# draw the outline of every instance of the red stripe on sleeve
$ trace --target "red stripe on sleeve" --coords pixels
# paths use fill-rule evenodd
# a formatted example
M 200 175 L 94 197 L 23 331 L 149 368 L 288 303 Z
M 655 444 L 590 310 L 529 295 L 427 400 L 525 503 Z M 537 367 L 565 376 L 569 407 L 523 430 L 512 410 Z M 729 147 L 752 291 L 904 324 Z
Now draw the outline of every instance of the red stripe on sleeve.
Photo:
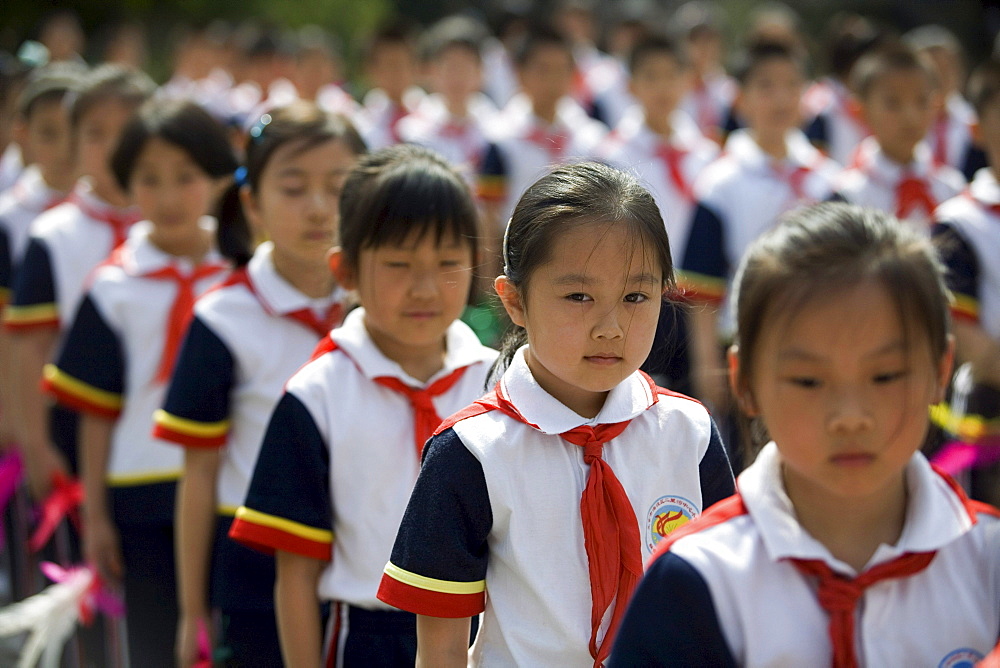
M 170 429 L 160 424 L 155 424 L 152 433 L 153 437 L 186 447 L 199 448 L 217 448 L 225 445 L 228 438 L 228 432 L 219 436 L 207 437 L 200 437 L 184 433 Z
M 331 557 L 331 543 L 314 541 L 275 528 L 259 525 L 237 517 L 232 524 L 229 533 L 229 537 L 248 547 L 272 556 L 276 550 L 280 550 L 323 561 L 329 561 Z
M 405 584 L 384 573 L 377 594 L 377 598 L 390 605 L 420 615 L 443 618 L 461 618 L 475 616 L 485 610 L 485 591 L 474 594 L 454 594 L 431 591 Z

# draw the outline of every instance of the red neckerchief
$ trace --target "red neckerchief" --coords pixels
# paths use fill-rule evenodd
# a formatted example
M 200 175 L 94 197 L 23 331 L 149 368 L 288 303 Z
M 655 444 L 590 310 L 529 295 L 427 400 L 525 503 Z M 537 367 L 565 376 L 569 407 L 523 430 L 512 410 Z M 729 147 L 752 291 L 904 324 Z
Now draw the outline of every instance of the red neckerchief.
M 526 139 L 546 151 L 549 155 L 551 160 L 557 162 L 563 157 L 568 141 L 568 136 L 562 132 L 556 131 L 551 132 L 536 124 L 526 136 Z
M 689 153 L 681 149 L 676 148 L 672 144 L 661 142 L 656 151 L 657 157 L 663 161 L 675 190 L 689 203 L 694 201 L 694 196 L 690 185 L 685 178 L 682 167 L 683 160 Z
M 583 460 L 590 466 L 587 483 L 581 498 L 581 516 L 590 577 L 592 600 L 592 632 L 589 644 L 595 667 L 601 666 L 609 655 L 617 629 L 636 584 L 642 573 L 641 546 L 637 520 L 626 493 L 611 468 L 602 458 L 603 444 L 619 435 L 631 421 L 624 422 L 579 427 L 559 435 L 565 440 L 581 447 Z M 434 433 L 439 433 L 460 421 L 495 409 L 536 429 L 503 394 L 498 383 L 491 392 L 443 422 Z M 607 632 L 601 643 L 597 644 L 597 635 L 604 616 L 611 605 L 615 605 Z M 646 376 L 647 382 L 656 390 L 655 384 Z
M 788 560 L 805 576 L 816 576 L 819 580 L 818 599 L 821 606 L 830 616 L 829 633 L 833 649 L 833 668 L 855 668 L 858 664 L 855 652 L 854 627 L 854 615 L 857 603 L 868 587 L 886 579 L 907 577 L 923 570 L 929 565 L 937 552 L 907 553 L 891 561 L 877 565 L 854 578 L 850 578 L 837 574 L 823 560 L 792 559 Z
M 315 333 L 317 337 L 321 337 L 328 333 L 332 328 L 338 326 L 343 321 L 343 305 L 339 302 L 330 303 L 324 318 L 318 317 L 313 309 L 307 307 L 293 311 L 279 313 L 262 298 L 255 286 L 246 267 L 242 267 L 232 273 L 220 287 L 221 288 L 235 285 L 244 285 L 247 289 L 257 300 L 266 313 L 273 316 L 288 318 L 303 325 Z
M 468 367 L 462 367 L 437 380 L 426 388 L 415 388 L 403 383 L 399 378 L 384 376 L 374 378 L 374 382 L 404 396 L 409 402 L 414 413 L 414 426 L 415 448 L 418 458 L 422 453 L 425 443 L 433 434 L 442 421 L 433 404 L 433 397 L 443 394 L 452 388 L 464 374 Z
M 121 209 L 109 207 L 99 209 L 94 207 L 79 194 L 73 191 L 65 200 L 74 204 L 89 218 L 107 225 L 113 236 L 113 243 L 112 248 L 118 248 L 126 239 L 130 227 L 141 219 L 139 212 L 133 209 Z

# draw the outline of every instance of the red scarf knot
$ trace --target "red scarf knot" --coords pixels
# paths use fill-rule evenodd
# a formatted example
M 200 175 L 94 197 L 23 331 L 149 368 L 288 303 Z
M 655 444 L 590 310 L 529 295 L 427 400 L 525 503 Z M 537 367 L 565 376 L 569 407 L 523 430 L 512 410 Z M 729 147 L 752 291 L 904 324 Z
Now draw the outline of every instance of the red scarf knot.
M 528 140 L 545 150 L 553 161 L 558 161 L 563 157 L 568 139 L 568 136 L 559 131 L 548 131 L 536 125 L 527 136 Z
M 893 560 L 875 566 L 852 579 L 834 572 L 825 562 L 817 560 L 791 559 L 792 564 L 804 575 L 817 577 L 819 581 L 818 600 L 821 606 L 830 615 L 829 634 L 833 649 L 832 665 L 836 668 L 857 668 L 858 662 L 855 653 L 854 614 L 857 603 L 867 588 L 883 580 L 906 577 L 918 573 L 927 567 L 935 556 L 935 552 L 907 553 Z
M 433 403 L 433 398 L 445 393 L 455 385 L 465 372 L 468 367 L 462 367 L 439 379 L 426 388 L 414 388 L 407 385 L 397 378 L 393 377 L 377 377 L 373 380 L 378 384 L 402 395 L 407 398 L 414 412 L 414 433 L 416 453 L 419 457 L 427 440 L 431 437 L 442 420 L 439 416 Z
M 928 216 L 933 213 L 937 203 L 930 190 L 930 185 L 926 180 L 910 175 L 905 175 L 896 186 L 896 198 L 897 206 L 895 214 L 897 218 L 904 219 L 917 209 L 922 209 Z
M 616 423 L 577 427 L 560 435 L 566 441 L 583 448 L 583 459 L 590 467 L 586 486 L 581 497 L 581 517 L 591 585 L 592 603 L 590 650 L 595 666 L 601 666 L 607 658 L 628 602 L 642 573 L 641 545 L 636 516 L 626 493 L 610 466 L 602 458 L 604 444 L 620 435 L 628 425 L 629 421 Z M 599 645 L 596 639 L 606 611 L 614 606 L 608 630 Z
M 685 178 L 683 171 L 682 164 L 683 159 L 687 156 L 687 152 L 677 148 L 669 144 L 661 144 L 657 150 L 657 155 L 664 163 L 667 169 L 672 184 L 677 192 L 688 202 L 693 202 L 694 198 L 692 190 L 690 185 Z
M 329 306 L 326 313 L 323 318 L 318 317 L 313 309 L 309 308 L 305 308 L 285 313 L 284 317 L 291 319 L 305 326 L 315 332 L 317 336 L 321 337 L 328 333 L 332 328 L 340 324 L 343 319 L 343 306 L 338 301 Z
M 107 225 L 113 236 L 112 249 L 118 248 L 126 240 L 128 232 L 132 225 L 140 220 L 141 216 L 136 209 L 113 209 L 109 208 L 99 209 L 92 206 L 82 197 L 75 192 L 65 199 L 73 203 L 89 218 Z

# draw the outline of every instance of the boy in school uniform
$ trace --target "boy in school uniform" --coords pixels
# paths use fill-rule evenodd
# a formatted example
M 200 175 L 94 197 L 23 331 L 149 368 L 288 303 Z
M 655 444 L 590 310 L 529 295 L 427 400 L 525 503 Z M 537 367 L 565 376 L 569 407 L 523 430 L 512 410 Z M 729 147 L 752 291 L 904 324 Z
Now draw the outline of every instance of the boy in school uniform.
M 680 282 L 687 299 L 704 306 L 691 310 L 689 344 L 692 360 L 692 385 L 695 396 L 721 410 L 728 402 L 721 342 L 732 336 L 732 321 L 721 308 L 742 253 L 760 234 L 774 226 L 782 213 L 801 205 L 827 199 L 838 166 L 815 149 L 798 127 L 801 96 L 805 81 L 803 63 L 788 45 L 762 42 L 748 48 L 736 72 L 740 87 L 739 102 L 749 127 L 732 132 L 725 145 L 723 155 L 703 171 L 695 185 L 696 205 L 681 262 Z
M 38 388 L 44 365 L 49 362 L 81 299 L 87 275 L 124 240 L 130 227 L 139 217 L 137 209 L 126 207 L 127 199 L 111 172 L 109 160 L 122 129 L 140 104 L 153 93 L 155 86 L 146 75 L 120 66 L 106 65 L 94 69 L 82 83 L 70 113 L 70 123 L 78 157 L 78 170 L 86 175 L 77 182 L 67 201 L 42 214 L 32 223 L 22 266 L 14 282 L 11 302 L 3 316 L 10 334 L 15 364 L 11 368 L 14 386 L 19 389 L 16 401 L 19 416 L 18 437 L 23 450 L 32 494 L 41 499 L 48 493 L 54 472 L 67 470 L 66 457 L 73 466 L 76 422 L 72 413 L 54 408 L 50 424 L 46 424 L 46 402 Z
M 483 163 L 478 184 L 478 193 L 486 211 L 487 238 L 492 238 L 491 251 L 499 249 L 499 241 L 504 226 L 524 190 L 556 164 L 592 156 L 607 132 L 604 125 L 590 118 L 582 108 L 569 97 L 574 73 L 573 53 L 570 44 L 559 33 L 547 28 L 538 28 L 526 37 L 515 56 L 521 92 L 511 100 L 498 116 Z
M 428 64 L 428 79 L 434 92 L 426 97 L 415 112 L 402 119 L 399 124 L 399 136 L 406 142 L 422 145 L 439 153 L 458 169 L 473 187 L 488 145 L 487 131 L 497 112 L 495 105 L 481 92 L 482 78 L 481 37 L 475 24 L 461 17 L 451 17 L 436 24 L 427 34 Z
M 368 148 L 373 151 L 400 142 L 399 123 L 407 115 L 417 110 L 426 94 L 416 85 L 418 65 L 414 35 L 406 25 L 394 25 L 383 26 L 372 36 L 365 59 L 365 73 L 373 87 L 362 99 L 362 110 L 354 120 Z
M 929 235 L 931 215 L 938 204 L 960 193 L 966 183 L 958 170 L 936 162 L 929 146 L 922 141 L 930 129 L 937 110 L 938 80 L 930 66 L 913 51 L 903 46 L 890 46 L 873 52 L 860 59 L 852 73 L 852 86 L 860 102 L 863 116 L 873 135 L 860 142 L 851 166 L 838 178 L 836 189 L 838 197 L 851 203 L 883 210 L 910 224 Z
M 1000 499 L 997 482 L 1000 469 L 997 449 L 976 448 L 976 444 L 991 442 L 995 445 L 1000 434 L 994 425 L 1000 401 L 1000 236 L 1000 180 L 1000 62 L 994 58 L 981 65 L 970 78 L 969 90 L 979 121 L 976 127 L 976 139 L 989 158 L 989 167 L 979 170 L 966 191 L 942 204 L 935 212 L 932 233 L 947 269 L 948 286 L 953 294 L 952 316 L 957 356 L 971 364 L 956 374 L 947 413 L 938 420 L 955 439 L 972 447 L 960 447 L 966 456 L 964 470 L 950 469 L 965 483 L 974 498 L 996 504 Z M 975 435 L 968 427 L 987 427 Z
M 812 143 L 841 165 L 848 165 L 858 145 L 870 132 L 861 115 L 857 101 L 853 96 L 849 87 L 851 70 L 859 58 L 876 46 L 881 38 L 880 34 L 868 19 L 856 14 L 843 13 L 835 16 L 828 27 L 826 57 L 829 74 L 810 85 L 803 97 L 804 131 Z

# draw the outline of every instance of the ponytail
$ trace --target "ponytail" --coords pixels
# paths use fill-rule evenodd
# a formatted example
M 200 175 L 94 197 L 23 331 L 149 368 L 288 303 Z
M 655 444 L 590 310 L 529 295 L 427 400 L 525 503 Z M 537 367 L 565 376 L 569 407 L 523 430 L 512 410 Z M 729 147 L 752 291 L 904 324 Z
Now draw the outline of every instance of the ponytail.
M 240 195 L 241 184 L 238 180 L 227 188 L 221 197 L 217 213 L 216 241 L 219 252 L 225 257 L 231 260 L 236 268 L 240 268 L 246 265 L 252 256 L 254 245 L 253 236 L 242 206 Z

